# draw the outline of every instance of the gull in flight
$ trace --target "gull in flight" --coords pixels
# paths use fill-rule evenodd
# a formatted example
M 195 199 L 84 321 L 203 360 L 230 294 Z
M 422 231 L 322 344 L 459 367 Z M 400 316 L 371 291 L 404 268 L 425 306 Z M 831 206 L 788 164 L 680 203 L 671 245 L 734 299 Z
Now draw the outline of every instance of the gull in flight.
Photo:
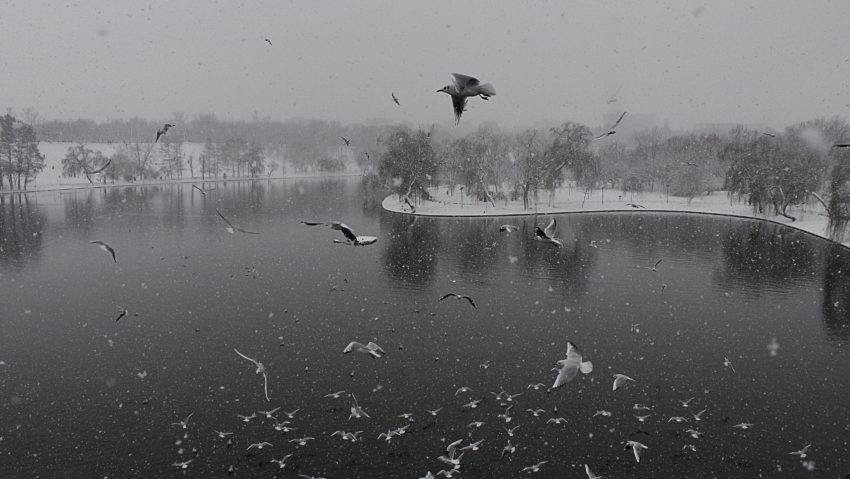
M 754 425 L 753 423 L 749 423 L 743 422 L 733 426 L 735 428 L 737 428 L 745 430 L 750 428 Z
M 444 408 L 442 407 L 432 410 L 424 410 L 427 412 L 432 416 L 437 416 L 437 414 Z
M 589 361 L 582 362 L 582 356 L 578 349 L 573 343 L 568 341 L 567 354 L 566 358 L 558 361 L 557 364 L 561 367 L 551 389 L 554 389 L 562 386 L 567 382 L 572 380 L 580 371 L 584 374 L 589 374 L 593 369 L 593 364 Z
M 162 128 L 158 129 L 156 133 L 156 136 L 155 143 L 159 140 L 161 136 L 165 135 L 168 131 L 170 127 L 171 128 L 175 126 L 174 124 L 166 123 L 165 123 Z
M 188 422 L 191 417 L 193 416 L 194 412 L 187 416 L 185 420 L 173 423 L 171 424 L 174 425 L 178 425 L 182 427 L 183 429 L 187 429 Z
M 349 353 L 353 351 L 369 354 L 375 358 L 381 358 L 383 354 L 386 354 L 384 350 L 378 345 L 373 342 L 370 342 L 365 346 L 359 342 L 353 341 L 349 343 L 343 351 L 343 353 Z
M 256 411 L 260 414 L 263 415 L 268 419 L 272 419 L 275 412 L 276 413 L 279 409 L 280 411 L 280 407 L 278 407 L 268 411 Z
M 657 272 L 657 268 L 659 264 L 663 261 L 663 258 L 660 258 L 652 267 L 644 266 L 638 266 L 638 268 L 642 269 L 646 269 L 650 271 Z
M 679 401 L 683 408 L 684 407 L 689 407 L 690 402 L 694 399 L 696 398 L 694 397 L 692 397 L 688 399 L 683 401 L 684 400 L 679 400 Z
M 110 253 L 114 262 L 117 263 L 116 254 L 114 249 L 108 244 L 102 241 L 98 240 L 89 241 L 89 244 L 96 244 L 104 251 Z
M 477 308 L 477 307 L 474 301 L 470 296 L 458 294 L 456 293 L 451 292 L 444 295 L 440 298 L 440 302 L 447 298 L 453 296 L 460 300 L 467 300 L 473 308 Z
M 120 308 L 119 314 L 116 318 L 115 321 L 117 322 L 122 318 L 128 314 L 128 312 L 127 310 L 122 308 L 121 310 Z
M 281 469 L 285 468 L 286 464 L 286 460 L 287 460 L 294 455 L 292 454 L 288 454 L 281 459 L 274 459 L 270 460 L 270 463 L 274 463 L 278 464 L 280 469 Z
M 474 427 L 479 428 L 485 424 L 484 422 L 480 421 L 474 421 L 467 424 L 468 429 L 470 427 Z
M 636 461 L 640 463 L 640 456 L 643 450 L 649 449 L 642 443 L 635 441 L 628 440 L 625 444 L 626 448 L 631 447 L 633 451 Z
M 236 415 L 244 422 L 250 422 L 250 420 L 255 418 L 257 417 L 256 413 L 252 412 L 253 413 L 249 416 L 238 414 Z
M 396 96 L 395 97 L 394 92 L 391 92 L 392 99 L 395 103 L 396 105 L 400 106 L 400 103 Z
M 615 391 L 624 385 L 626 381 L 634 381 L 634 379 L 622 374 L 614 374 L 613 391 Z
M 259 234 L 259 233 L 246 230 L 235 226 L 216 208 L 216 212 L 221 218 L 228 226 L 225 228 L 228 233 L 232 234 L 236 231 L 247 234 Z
M 472 390 L 472 389 L 466 386 L 461 386 L 463 387 L 458 388 L 455 393 L 456 396 L 460 394 L 460 393 L 471 392 Z
M 544 385 L 546 384 L 539 382 L 534 384 L 529 384 L 527 387 L 527 389 L 531 389 L 538 390 L 546 386 Z
M 522 472 L 534 473 L 539 472 L 541 466 L 548 462 L 549 461 L 543 460 L 534 465 L 525 467 L 522 470 Z
M 616 133 L 616 128 L 620 123 L 623 119 L 627 112 L 623 112 L 613 125 L 609 128 L 607 132 L 603 134 L 596 138 L 596 140 L 599 140 L 608 136 L 613 135 Z
M 645 209 L 645 206 L 639 204 L 631 203 L 626 203 L 625 206 L 629 206 L 636 209 L 640 209 L 641 208 Z
M 253 448 L 262 449 L 266 446 L 272 446 L 272 444 L 268 442 L 262 441 L 264 442 L 250 444 L 247 448 L 247 450 L 249 450 Z
M 638 415 L 633 416 L 640 422 L 644 422 L 648 419 L 650 415 L 648 414 L 642 416 Z
M 508 440 L 508 442 L 506 446 L 502 449 L 502 455 L 503 457 L 506 453 L 511 454 L 515 453 L 516 449 L 516 445 L 512 445 L 510 440 Z
M 602 479 L 602 476 L 597 476 L 599 475 L 594 474 L 587 464 L 584 464 L 586 475 L 587 473 L 588 479 Z
M 181 462 L 176 462 L 171 465 L 182 469 L 187 469 L 189 464 L 193 461 L 193 459 L 189 459 L 189 460 Z
M 323 397 L 329 398 L 332 398 L 337 399 L 343 394 L 347 391 L 344 390 L 341 390 L 339 391 L 327 394 Z
M 234 434 L 231 432 L 223 432 L 215 430 L 214 429 L 214 433 L 220 438 L 224 439 L 228 436 Z
M 800 457 L 801 459 L 807 457 L 807 452 L 810 448 L 812 444 L 807 444 L 801 449 L 797 451 L 790 452 L 789 454 L 792 455 L 796 455 Z
M 340 139 L 344 142 L 345 146 L 350 146 L 350 144 L 351 140 L 345 137 L 341 136 L 340 135 Z
M 264 38 L 264 42 L 265 40 L 270 46 L 274 46 L 273 45 L 270 39 L 268 38 Z
M 556 227 L 556 220 L 553 218 L 546 227 L 542 229 L 538 226 L 536 226 L 534 239 L 541 241 L 547 242 L 553 244 L 556 248 L 561 248 L 563 244 L 561 240 L 555 237 L 554 236 L 554 231 Z
M 549 418 L 546 422 L 547 424 L 551 423 L 558 424 L 566 423 L 567 422 L 565 418 L 561 417 L 551 417 L 553 418 Z
M 355 246 L 363 246 L 372 244 L 376 242 L 377 238 L 373 236 L 357 236 L 350 227 L 338 221 L 325 222 L 307 221 L 302 220 L 301 223 L 310 226 L 328 226 L 332 229 L 341 231 L 348 241 L 343 241 L 335 239 L 334 242 L 348 244 Z
M 191 184 L 192 188 L 196 189 L 204 196 L 206 196 L 207 192 L 203 189 L 194 184 Z
M 499 232 L 505 232 L 509 233 L 513 232 L 518 231 L 519 228 L 517 226 L 509 224 L 504 224 L 499 227 Z
M 301 438 L 296 438 L 289 441 L 289 442 L 294 443 L 298 446 L 306 446 L 307 442 L 310 440 L 316 439 L 315 438 L 308 436 Z
M 835 144 L 831 147 L 836 148 L 850 148 L 850 143 L 843 143 L 839 144 Z
M 495 90 L 491 84 L 487 83 L 481 84 L 479 80 L 473 77 L 456 73 L 452 73 L 450 76 L 452 80 L 452 84 L 446 86 L 436 91 L 449 94 L 451 96 L 453 105 L 456 122 L 458 124 L 463 113 L 469 97 L 479 96 L 484 100 L 489 100 L 489 97 L 496 94 Z
M 731 369 L 734 374 L 735 370 L 731 362 L 728 358 L 724 357 L 724 367 L 727 367 Z
M 473 451 L 477 451 L 480 449 L 480 445 L 484 442 L 484 438 L 461 448 L 460 450 L 462 451 L 466 451 L 470 450 Z
M 361 408 L 357 402 L 356 398 L 352 392 L 350 396 L 352 399 L 352 405 L 350 409 L 351 413 L 350 412 L 349 421 L 353 418 L 357 418 L 358 419 L 363 417 L 370 418 L 370 416 Z
M 694 416 L 695 421 L 701 421 L 701 417 L 707 410 L 707 408 L 696 413 L 692 413 L 693 418 Z
M 267 401 L 270 401 L 268 393 L 268 377 L 266 369 L 262 363 L 243 354 L 234 348 L 234 351 L 241 357 L 253 363 L 256 367 L 256 374 L 262 374 L 264 379 L 264 391 Z

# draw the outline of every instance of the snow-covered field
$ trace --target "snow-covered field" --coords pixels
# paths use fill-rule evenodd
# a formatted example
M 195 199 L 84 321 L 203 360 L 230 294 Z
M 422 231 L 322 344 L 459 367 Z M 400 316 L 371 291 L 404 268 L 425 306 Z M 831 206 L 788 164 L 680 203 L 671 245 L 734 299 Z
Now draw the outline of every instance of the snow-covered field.
M 538 203 L 529 209 L 524 209 L 521 201 L 513 202 L 497 201 L 495 207 L 489 202 L 471 201 L 457 189 L 451 195 L 445 187 L 433 188 L 431 194 L 434 201 L 423 200 L 416 205 L 415 214 L 429 216 L 490 216 L 535 215 L 561 213 L 581 213 L 627 211 L 685 212 L 754 218 L 774 222 L 804 231 L 828 239 L 827 227 L 828 219 L 824 207 L 818 202 L 788 208 L 786 213 L 796 218 L 796 222 L 774 214 L 759 214 L 743 200 L 732 199 L 726 192 L 718 191 L 706 196 L 697 197 L 690 201 L 685 197 L 668 196 L 663 192 L 624 193 L 619 190 L 594 190 L 586 198 L 583 189 L 563 188 L 556 191 L 554 199 L 550 204 L 548 192 L 541 194 Z M 411 209 L 394 194 L 383 199 L 382 207 L 389 211 L 411 214 Z M 850 248 L 850 240 L 846 240 L 842 244 Z

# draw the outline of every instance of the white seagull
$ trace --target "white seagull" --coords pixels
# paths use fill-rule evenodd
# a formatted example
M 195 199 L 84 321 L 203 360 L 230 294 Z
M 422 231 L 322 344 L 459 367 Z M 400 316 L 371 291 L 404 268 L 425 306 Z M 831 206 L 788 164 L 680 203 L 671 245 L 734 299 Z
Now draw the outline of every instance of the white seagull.
M 517 226 L 509 224 L 504 224 L 499 227 L 499 232 L 504 232 L 511 233 L 517 231 L 518 231 L 519 228 Z
M 387 354 L 380 346 L 373 342 L 369 342 L 368 344 L 364 345 L 356 341 L 351 341 L 346 347 L 343 351 L 343 353 L 357 352 L 369 354 L 375 358 L 381 358 L 383 354 Z
M 243 354 L 234 348 L 234 351 L 241 357 L 253 363 L 256 367 L 256 374 L 262 374 L 264 379 L 264 391 L 267 401 L 271 401 L 268 394 L 268 377 L 266 369 L 262 363 Z
M 334 242 L 348 244 L 355 246 L 363 246 L 372 244 L 376 242 L 377 238 L 373 236 L 359 236 L 354 233 L 352 229 L 345 224 L 339 221 L 322 222 L 312 221 L 306 221 L 302 220 L 301 223 L 310 226 L 328 226 L 332 229 L 341 231 L 347 240 L 345 241 L 335 239 Z
M 596 140 L 598 140 L 606 137 L 612 135 L 614 135 L 616 132 L 615 128 L 618 126 L 623 119 L 627 112 L 623 112 L 619 118 L 616 121 L 610 128 L 608 128 L 607 132 L 603 134 L 596 138 Z
M 465 300 L 469 302 L 472 307 L 477 309 L 477 307 L 473 299 L 469 296 L 451 292 L 444 295 L 440 298 L 440 302 L 447 298 L 452 296 L 457 298 L 459 300 Z
M 191 417 L 193 416 L 194 412 L 187 416 L 185 420 L 174 423 L 171 424 L 174 425 L 178 425 L 182 427 L 183 429 L 187 429 L 188 422 Z
M 593 364 L 589 361 L 582 362 L 582 355 L 573 343 L 568 341 L 567 354 L 566 358 L 558 361 L 557 364 L 561 367 L 551 389 L 554 389 L 562 386 L 567 382 L 572 380 L 580 370 L 584 375 L 593 371 Z
M 615 391 L 619 388 L 623 386 L 626 381 L 634 381 L 634 379 L 622 374 L 614 374 L 613 377 L 614 377 L 613 388 L 612 390 Z
M 473 77 L 456 73 L 452 73 L 450 76 L 452 80 L 452 84 L 446 86 L 436 91 L 449 94 L 451 96 L 453 105 L 456 122 L 458 125 L 465 108 L 468 97 L 480 96 L 483 100 L 489 100 L 489 97 L 496 94 L 494 87 L 488 83 L 481 84 L 479 80 Z
M 628 440 L 625 444 L 626 448 L 631 447 L 633 451 L 636 461 L 640 463 L 640 456 L 643 450 L 649 449 L 642 443 L 635 441 Z
M 594 474 L 587 464 L 584 464 L 586 475 L 587 473 L 588 479 L 602 479 L 602 476 L 597 476 L 599 475 Z
M 534 239 L 541 241 L 547 242 L 553 244 L 555 247 L 560 248 L 563 246 L 563 242 L 558 238 L 554 237 L 554 231 L 556 227 L 556 220 L 553 218 L 546 227 L 542 229 L 538 226 L 536 226 Z

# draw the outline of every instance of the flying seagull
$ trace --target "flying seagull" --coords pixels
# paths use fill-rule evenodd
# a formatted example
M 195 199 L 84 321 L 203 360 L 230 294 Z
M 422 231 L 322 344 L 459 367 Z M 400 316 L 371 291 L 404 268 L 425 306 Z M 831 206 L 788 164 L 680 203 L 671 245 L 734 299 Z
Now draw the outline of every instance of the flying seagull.
M 396 96 L 395 97 L 394 93 L 391 93 L 392 99 L 399 107 L 400 105 L 400 103 Z
M 115 319 L 116 323 L 117 322 L 122 318 L 128 314 L 128 312 L 127 310 L 122 308 L 119 312 L 118 316 Z
M 582 362 L 582 356 L 573 342 L 568 341 L 567 354 L 566 358 L 558 361 L 557 364 L 561 367 L 551 389 L 554 389 L 562 386 L 567 382 L 572 380 L 580 370 L 584 375 L 593 371 L 593 364 L 589 361 Z
M 90 244 L 97 244 L 102 250 L 107 252 L 110 253 L 114 262 L 117 263 L 116 254 L 114 249 L 108 244 L 102 241 L 98 240 L 92 240 L 94 241 L 89 241 Z
M 473 308 L 477 308 L 477 307 L 474 301 L 470 296 L 458 294 L 456 293 L 447 293 L 441 297 L 440 301 L 442 301 L 447 298 L 453 296 L 460 300 L 462 300 L 460 299 L 466 300 L 471 304 Z
M 205 190 L 198 186 L 194 184 L 191 184 L 192 188 L 197 189 L 204 197 L 207 194 Z
M 263 39 L 271 46 L 272 46 L 272 43 L 270 39 L 268 38 Z
M 343 351 L 343 353 L 349 353 L 353 351 L 358 352 L 369 354 L 375 358 L 381 358 L 383 354 L 387 354 L 380 346 L 373 342 L 369 342 L 368 344 L 364 345 L 356 341 L 351 341 L 346 347 Z
M 256 374 L 262 374 L 264 378 L 264 391 L 267 401 L 271 401 L 268 394 L 268 377 L 266 369 L 262 363 L 243 354 L 234 348 L 234 351 L 241 357 L 253 363 L 256 367 Z
M 624 385 L 625 381 L 634 381 L 634 379 L 622 374 L 614 374 L 613 377 L 614 377 L 613 388 L 612 390 L 615 391 Z
M 652 271 L 657 272 L 657 267 L 663 260 L 663 258 L 660 258 L 652 267 L 644 266 L 638 266 L 638 268 L 645 269 Z
M 553 218 L 546 227 L 542 229 L 538 226 L 536 227 L 535 232 L 535 239 L 541 241 L 547 242 L 553 244 L 556 248 L 561 248 L 563 244 L 561 240 L 554 237 L 554 231 L 556 227 L 556 220 Z
M 456 73 L 449 74 L 453 83 L 444 87 L 436 91 L 449 94 L 452 98 L 456 123 L 459 124 L 460 119 L 466 105 L 468 97 L 480 96 L 483 100 L 489 100 L 489 97 L 496 95 L 495 90 L 491 84 L 487 83 L 481 84 L 479 80 L 473 77 Z
M 156 135 L 155 143 L 157 142 L 160 137 L 166 134 L 169 129 L 170 128 L 175 126 L 174 124 L 166 123 L 165 123 L 162 128 L 158 129 Z
M 505 232 L 509 233 L 513 232 L 518 231 L 518 227 L 514 225 L 508 224 L 504 224 L 499 227 L 499 232 Z
M 627 112 L 623 112 L 621 115 L 613 125 L 609 128 L 607 132 L 603 134 L 596 138 L 596 140 L 598 140 L 614 134 L 616 133 L 616 128 L 620 123 L 623 119 Z
M 310 226 L 328 226 L 332 229 L 342 231 L 343 235 L 346 237 L 347 241 L 343 241 L 335 239 L 334 242 L 348 244 L 356 246 L 363 246 L 372 244 L 376 242 L 377 238 L 373 236 L 359 236 L 354 233 L 352 229 L 343 223 L 338 221 L 323 222 L 307 221 L 302 220 L 301 223 Z
M 340 139 L 344 142 L 345 146 L 350 146 L 350 142 L 351 140 L 345 137 L 341 136 L 340 135 Z
M 220 211 L 216 208 L 217 213 L 228 226 L 225 228 L 228 233 L 234 234 L 234 230 L 242 233 L 249 234 L 258 234 L 260 233 L 250 231 L 234 226 L 228 219 L 224 217 Z
M 840 144 L 835 144 L 834 143 L 833 148 L 850 148 L 850 143 L 844 143 Z
M 635 441 L 628 440 L 625 444 L 626 448 L 631 447 L 633 451 L 636 461 L 640 463 L 640 455 L 643 451 L 649 448 L 642 443 Z

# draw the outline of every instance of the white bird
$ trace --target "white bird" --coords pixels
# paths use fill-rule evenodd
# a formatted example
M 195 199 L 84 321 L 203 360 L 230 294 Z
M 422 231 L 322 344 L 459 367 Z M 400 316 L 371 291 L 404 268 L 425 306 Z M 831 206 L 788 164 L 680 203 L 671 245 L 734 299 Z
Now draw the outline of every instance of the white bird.
M 514 432 L 518 427 L 519 429 L 520 425 L 518 425 L 512 428 L 503 427 L 507 433 L 509 437 L 513 437 L 514 436 Z
M 563 242 L 558 238 L 554 237 L 554 233 L 556 226 L 556 220 L 553 218 L 546 227 L 542 229 L 538 226 L 536 226 L 534 239 L 537 240 L 550 243 L 554 245 L 555 247 L 560 248 L 563 246 Z
M 743 422 L 733 426 L 735 428 L 737 428 L 745 430 L 750 428 L 755 425 L 752 423 L 747 423 Z
M 587 473 L 588 479 L 602 479 L 602 476 L 597 476 L 599 475 L 594 474 L 587 464 L 584 464 L 586 475 Z
M 249 450 L 253 448 L 262 449 L 266 446 L 272 446 L 272 444 L 268 442 L 265 441 L 257 443 L 253 443 L 248 446 L 246 450 Z
M 777 356 L 780 346 L 775 337 L 773 337 L 770 342 L 767 346 L 768 351 L 769 349 L 770 356 L 774 357 Z
M 257 411 L 260 415 L 264 415 L 267 419 L 272 419 L 275 412 L 276 412 L 281 409 L 278 407 L 268 411 Z
M 612 413 L 611 411 L 603 410 L 597 410 L 592 417 L 601 416 L 605 417 L 609 417 L 613 414 Z
M 572 380 L 580 370 L 584 375 L 592 372 L 593 366 L 590 361 L 582 362 L 582 355 L 573 343 L 568 341 L 567 354 L 566 358 L 558 361 L 557 364 L 561 367 L 555 380 L 552 386 L 552 390 L 562 386 L 567 382 Z
M 623 112 L 619 118 L 616 121 L 610 128 L 608 128 L 607 132 L 603 134 L 596 138 L 596 140 L 598 140 L 614 134 L 616 133 L 616 128 L 620 123 L 623 119 L 627 112 Z
M 543 460 L 531 466 L 524 467 L 521 472 L 526 472 L 530 473 L 535 472 L 533 473 L 539 472 L 541 466 L 548 462 L 549 461 Z
M 657 266 L 663 261 L 663 257 L 662 259 L 659 259 L 652 267 L 642 266 L 638 266 L 638 268 L 645 269 L 655 272 L 657 272 Z
M 810 448 L 812 444 L 807 444 L 801 449 L 797 451 L 790 452 L 789 454 L 792 455 L 796 455 L 800 457 L 801 459 L 807 457 L 807 452 Z
M 460 394 L 460 393 L 471 392 L 472 390 L 471 388 L 466 386 L 461 386 L 463 387 L 458 388 L 455 393 L 456 396 Z
M 474 427 L 479 428 L 485 424 L 484 422 L 480 421 L 474 421 L 467 424 L 467 427 Z
M 471 409 L 477 408 L 481 401 L 480 399 L 476 399 L 462 405 L 461 407 L 468 408 L 473 408 Z
M 692 438 L 697 439 L 702 436 L 702 433 L 692 428 L 689 429 L 685 431 L 685 432 L 689 434 Z
M 281 459 L 274 459 L 270 460 L 270 463 L 274 463 L 278 464 L 280 469 L 281 469 L 285 468 L 286 464 L 286 460 L 287 460 L 294 455 L 292 454 L 288 454 Z
M 233 434 L 232 432 L 225 432 L 214 430 L 214 432 L 218 437 L 223 439 Z
M 707 410 L 707 408 L 696 413 L 692 413 L 693 418 L 694 416 L 695 421 L 701 421 L 701 417 Z
M 216 208 L 215 210 L 220 217 L 227 225 L 225 229 L 228 233 L 232 234 L 236 231 L 246 234 L 259 234 L 259 233 L 243 229 L 234 225 Z
M 640 422 L 645 422 L 648 418 L 651 415 L 644 415 L 642 416 L 638 415 L 633 416 Z
M 508 442 L 506 446 L 502 448 L 502 455 L 503 457 L 505 453 L 511 454 L 515 453 L 516 449 L 516 445 L 512 445 L 509 439 Z
M 684 407 L 689 407 L 690 402 L 694 399 L 696 398 L 694 397 L 692 397 L 688 399 L 683 401 L 684 400 L 679 400 L 679 401 L 683 408 Z
M 298 446 L 305 446 L 309 440 L 311 440 L 315 439 L 315 438 L 308 436 L 307 437 L 291 439 L 289 442 L 294 443 Z
M 97 244 L 103 251 L 108 252 L 111 256 L 114 262 L 117 263 L 116 254 L 114 249 L 108 244 L 102 241 L 98 240 L 89 241 L 89 244 Z
M 236 415 L 244 422 L 250 422 L 250 420 L 255 418 L 257 417 L 256 413 L 251 412 L 253 413 L 249 416 L 238 414 Z
M 480 445 L 484 442 L 484 438 L 461 448 L 460 450 L 462 451 L 466 451 L 470 450 L 473 451 L 477 451 L 480 449 Z
M 542 383 L 539 382 L 534 384 L 529 384 L 527 387 L 527 389 L 531 389 L 538 390 L 546 386 L 544 385 L 546 384 Z
M 343 394 L 347 391 L 344 390 L 341 390 L 339 391 L 327 394 L 323 397 L 329 398 L 332 398 L 337 399 Z
M 355 246 L 363 246 L 372 244 L 377 241 L 377 237 L 371 236 L 359 236 L 354 233 L 352 229 L 342 222 L 336 221 L 325 222 L 307 221 L 303 220 L 300 222 L 308 226 L 328 226 L 332 229 L 341 231 L 347 240 L 345 241 L 335 239 L 334 242 L 337 243 L 349 244 Z
M 551 417 L 553 418 L 549 418 L 546 422 L 547 424 L 551 423 L 558 424 L 566 423 L 567 422 L 565 418 L 561 417 Z
M 353 351 L 368 354 L 375 358 L 381 358 L 383 354 L 387 354 L 380 346 L 373 342 L 369 342 L 368 344 L 364 345 L 356 341 L 351 341 L 346 347 L 343 351 L 344 355 Z
M 614 380 L 612 390 L 615 391 L 624 385 L 626 381 L 634 381 L 634 379 L 622 374 L 613 374 Z
M 234 348 L 234 351 L 241 357 L 253 363 L 256 367 L 256 374 L 262 374 L 264 379 L 264 391 L 267 401 L 271 401 L 268 394 L 268 375 L 266 369 L 262 363 L 243 354 Z
M 499 227 L 499 232 L 505 232 L 509 233 L 513 232 L 518 231 L 519 228 L 517 226 L 509 224 L 504 224 Z
M 527 408 L 526 411 L 530 413 L 535 417 L 539 417 L 545 410 L 541 408 L 533 409 Z
M 350 396 L 352 400 L 352 405 L 350 409 L 350 413 L 349 420 L 353 418 L 359 419 L 363 417 L 370 418 L 370 416 L 361 408 L 357 402 L 356 398 L 352 392 Z
M 286 418 L 293 419 L 294 419 L 295 414 L 299 411 L 300 411 L 300 408 L 290 412 L 285 412 L 284 410 L 284 415 L 288 417 Z
M 183 429 L 187 429 L 188 422 L 191 417 L 193 416 L 194 412 L 187 416 L 185 420 L 174 423 L 171 424 L 174 425 L 178 425 L 182 427 Z
M 449 94 L 451 96 L 453 105 L 456 122 L 458 125 L 467 103 L 468 97 L 480 96 L 483 100 L 489 100 L 489 97 L 496 94 L 495 90 L 491 84 L 487 83 L 481 84 L 479 80 L 473 77 L 456 73 L 452 73 L 450 76 L 452 80 L 452 84 L 446 86 L 436 91 Z
M 727 367 L 731 369 L 734 374 L 735 370 L 731 362 L 728 358 L 724 357 L 724 367 Z
M 648 447 L 640 442 L 630 440 L 625 442 L 626 448 L 631 447 L 633 451 L 636 461 L 640 463 L 640 456 L 643 450 L 649 449 Z
M 432 416 L 437 416 L 437 414 L 444 408 L 442 407 L 432 410 L 424 410 L 427 412 Z
M 458 300 L 464 300 L 468 301 L 473 308 L 477 308 L 477 307 L 473 299 L 469 296 L 451 292 L 444 295 L 440 298 L 440 302 L 449 297 L 455 296 Z
M 189 460 L 181 462 L 176 462 L 171 465 L 182 469 L 187 469 L 189 464 L 193 461 L 193 459 L 189 459 Z
M 670 417 L 667 422 L 674 422 L 678 423 L 687 422 L 687 420 L 685 417 L 679 416 L 672 416 L 674 417 Z

